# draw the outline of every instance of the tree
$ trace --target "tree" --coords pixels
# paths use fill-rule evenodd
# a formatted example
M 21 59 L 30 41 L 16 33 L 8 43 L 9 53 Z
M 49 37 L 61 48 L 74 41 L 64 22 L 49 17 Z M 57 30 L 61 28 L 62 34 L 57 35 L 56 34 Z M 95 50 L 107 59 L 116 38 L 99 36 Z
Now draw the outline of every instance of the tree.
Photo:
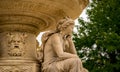
M 120 0 L 92 0 L 92 1 L 89 6 L 87 10 L 88 20 L 89 21 L 86 21 L 81 18 L 78 19 L 80 25 L 77 26 L 78 33 L 74 33 L 74 42 L 77 50 L 80 57 L 84 62 L 84 66 L 91 72 L 116 72 L 120 71 L 120 13 Z

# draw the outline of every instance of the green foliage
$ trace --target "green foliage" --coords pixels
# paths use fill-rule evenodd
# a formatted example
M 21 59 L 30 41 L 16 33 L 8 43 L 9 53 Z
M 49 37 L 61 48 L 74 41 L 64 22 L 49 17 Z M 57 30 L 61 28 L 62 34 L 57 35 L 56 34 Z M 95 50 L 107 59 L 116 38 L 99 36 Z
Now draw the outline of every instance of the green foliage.
M 74 33 L 74 39 L 76 48 L 80 57 L 84 62 L 84 66 L 91 72 L 116 72 L 120 71 L 120 13 L 120 0 L 92 0 L 92 4 L 91 2 L 87 10 L 88 20 L 89 21 L 85 21 L 81 18 L 78 19 L 80 25 L 78 26 L 77 27 L 78 33 Z

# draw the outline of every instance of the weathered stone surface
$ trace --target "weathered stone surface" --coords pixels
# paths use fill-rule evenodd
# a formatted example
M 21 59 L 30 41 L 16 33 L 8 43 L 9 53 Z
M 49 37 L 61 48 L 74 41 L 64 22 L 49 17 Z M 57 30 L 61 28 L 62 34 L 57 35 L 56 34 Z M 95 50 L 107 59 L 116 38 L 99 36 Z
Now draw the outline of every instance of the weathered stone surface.
M 36 45 L 37 45 L 36 41 L 36 37 L 40 31 L 51 30 L 55 29 L 56 26 L 58 21 L 64 17 L 69 16 L 73 19 L 77 18 L 88 3 L 88 0 L 0 0 L 0 72 L 40 72 L 39 70 L 40 68 L 37 62 L 36 54 Z
M 18 58 L 23 59 L 32 59 L 36 58 L 36 38 L 35 40 L 36 36 L 34 34 L 22 32 L 4 32 L 0 33 L 0 59 L 6 59 L 10 58 L 10 59 L 18 57 Z
M 38 72 L 40 71 L 36 71 L 40 69 L 38 62 L 37 64 L 36 51 L 36 37 L 35 35 L 31 33 L 23 32 L 16 31 L 12 32 L 7 31 L 5 32 L 0 33 L 0 72 Z
M 18 60 L 20 61 L 14 60 L 3 60 L 5 61 L 0 60 L 0 72 L 39 72 L 39 66 L 35 61 L 31 62 L 27 61 L 26 63 L 26 61 L 22 61 Z
M 80 14 L 82 11 L 86 6 L 88 2 L 88 0 L 0 0 L 0 25 L 1 23 L 0 29 L 1 29 L 0 31 L 4 31 L 4 29 L 5 29 L 9 30 L 11 29 L 7 29 L 10 28 L 12 26 L 16 27 L 15 28 L 10 30 L 14 30 L 22 30 L 35 33 L 39 33 L 41 31 L 48 29 L 54 29 L 56 25 L 56 22 L 60 19 L 61 19 L 66 16 L 70 16 L 73 19 L 77 18 Z M 20 26 L 20 29 L 19 28 Z

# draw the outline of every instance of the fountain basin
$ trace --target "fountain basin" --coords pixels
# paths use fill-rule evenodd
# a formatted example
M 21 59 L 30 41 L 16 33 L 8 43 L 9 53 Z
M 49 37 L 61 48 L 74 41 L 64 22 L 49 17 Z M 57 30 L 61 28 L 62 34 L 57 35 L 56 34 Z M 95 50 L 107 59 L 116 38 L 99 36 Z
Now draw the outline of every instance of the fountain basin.
M 81 13 L 88 3 L 88 0 L 0 0 L 0 31 L 2 32 L 8 30 L 8 31 L 12 31 L 16 30 L 19 31 L 23 31 L 32 32 L 30 33 L 38 34 L 39 32 L 51 29 L 55 29 L 55 28 L 57 21 L 61 19 L 66 16 L 70 16 L 72 19 L 76 19 Z

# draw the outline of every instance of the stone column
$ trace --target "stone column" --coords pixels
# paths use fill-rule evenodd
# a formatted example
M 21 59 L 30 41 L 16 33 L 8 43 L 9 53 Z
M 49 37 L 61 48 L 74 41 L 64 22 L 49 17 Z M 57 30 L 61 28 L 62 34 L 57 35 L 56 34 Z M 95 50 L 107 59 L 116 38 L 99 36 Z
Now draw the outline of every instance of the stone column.
M 39 69 L 39 65 L 37 61 L 36 54 L 36 36 L 40 33 L 38 32 L 55 29 L 57 22 L 58 21 L 64 17 L 66 16 L 70 16 L 72 19 L 76 19 L 80 14 L 84 8 L 85 8 L 88 3 L 88 0 L 70 0 L 72 1 L 66 0 L 0 0 L 0 72 L 40 72 Z
M 1 14 L 0 19 L 0 72 L 39 72 L 39 66 L 37 58 L 36 43 L 36 37 L 38 32 L 38 28 L 37 28 L 36 24 L 40 22 L 40 23 L 44 23 L 44 22 L 36 18 L 25 15 L 22 15 L 18 14 L 20 15 L 10 14 Z
M 7 31 L 0 33 L 0 71 L 5 72 L 38 72 L 36 71 L 39 66 L 38 65 L 36 62 L 36 39 L 35 41 L 36 36 L 33 34 L 25 32 L 15 31 Z

